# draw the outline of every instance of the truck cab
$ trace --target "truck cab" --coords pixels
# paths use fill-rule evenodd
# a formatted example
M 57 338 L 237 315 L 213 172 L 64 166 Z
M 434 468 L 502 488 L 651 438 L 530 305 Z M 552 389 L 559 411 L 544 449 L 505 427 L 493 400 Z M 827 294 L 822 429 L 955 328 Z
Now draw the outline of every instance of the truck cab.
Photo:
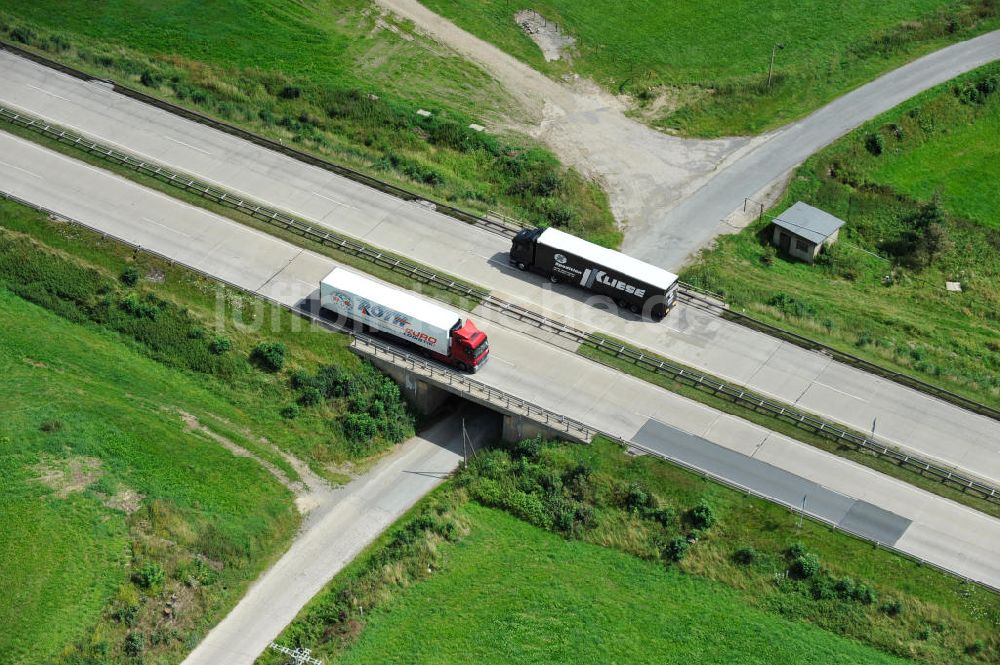
M 475 326 L 471 320 L 466 320 L 465 324 L 452 331 L 452 346 L 450 356 L 450 361 L 459 368 L 476 372 L 486 363 L 489 353 L 489 346 L 487 336 Z
M 542 229 L 524 229 L 517 233 L 513 240 L 509 256 L 509 263 L 521 270 L 527 270 L 534 264 L 535 242 L 540 234 L 542 233 Z

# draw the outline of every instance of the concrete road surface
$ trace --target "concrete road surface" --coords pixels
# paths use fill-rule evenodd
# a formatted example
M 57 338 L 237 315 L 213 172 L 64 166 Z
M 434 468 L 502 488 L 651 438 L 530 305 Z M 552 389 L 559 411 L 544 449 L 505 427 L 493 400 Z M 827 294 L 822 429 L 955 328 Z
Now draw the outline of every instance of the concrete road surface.
M 322 514 L 310 516 L 309 524 L 298 536 L 288 551 L 256 581 L 238 604 L 202 641 L 184 661 L 185 665 L 250 665 L 294 618 L 305 604 L 323 588 L 331 578 L 422 497 L 446 479 L 460 462 L 463 448 L 462 421 L 464 416 L 469 434 L 476 446 L 488 444 L 499 436 L 500 418 L 488 411 L 469 408 L 438 423 L 422 434 L 402 444 L 362 477 L 339 489 L 332 505 L 322 508 Z
M 407 203 L 319 169 L 119 95 L 98 83 L 85 83 L 0 50 L 0 102 L 21 108 L 146 158 L 192 174 L 243 195 L 489 288 L 494 294 L 584 329 L 604 332 L 703 371 L 867 433 L 875 423 L 877 436 L 886 442 L 993 482 L 1000 482 L 1000 423 L 874 376 L 831 361 L 828 357 L 782 342 L 697 309 L 679 305 L 663 323 L 644 322 L 599 299 L 588 300 L 581 291 L 565 285 L 553 286 L 539 276 L 520 273 L 506 264 L 509 241 L 411 203 Z
M 631 226 L 627 231 L 622 250 L 646 261 L 675 270 L 680 268 L 691 254 L 708 245 L 719 232 L 719 222 L 743 205 L 744 197 L 752 197 L 773 181 L 780 178 L 811 155 L 859 125 L 927 89 L 1000 58 L 1000 31 L 995 31 L 945 48 L 909 63 L 841 97 L 802 120 L 782 128 L 723 168 L 698 190 L 681 201 L 661 218 Z
M 1000 586 L 1000 560 L 994 555 L 1000 546 L 1000 521 L 729 415 L 717 411 L 591 361 L 500 324 L 485 326 L 491 340 L 491 361 L 476 379 L 623 439 L 648 441 L 653 420 L 732 452 L 725 457 L 730 469 L 754 468 L 740 477 L 753 483 L 753 489 L 782 501 L 793 495 L 787 473 L 761 473 L 759 462 L 795 475 L 849 499 L 866 502 L 892 514 L 876 514 L 869 509 L 851 518 L 862 524 L 909 524 L 895 543 L 899 549 L 969 577 Z M 336 265 L 331 260 L 142 187 L 124 179 L 0 132 L 0 189 L 160 253 L 291 305 L 311 296 L 320 278 Z

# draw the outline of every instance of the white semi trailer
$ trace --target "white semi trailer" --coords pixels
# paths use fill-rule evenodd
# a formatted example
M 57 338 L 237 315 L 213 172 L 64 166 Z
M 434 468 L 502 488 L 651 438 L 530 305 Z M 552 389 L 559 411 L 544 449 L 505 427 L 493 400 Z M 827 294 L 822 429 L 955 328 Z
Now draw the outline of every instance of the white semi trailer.
M 463 321 L 460 315 L 446 308 L 424 300 L 404 291 L 338 267 L 320 282 L 320 299 L 321 307 L 416 348 L 425 354 L 463 371 L 476 371 L 487 361 L 489 350 L 488 337 L 469 320 Z

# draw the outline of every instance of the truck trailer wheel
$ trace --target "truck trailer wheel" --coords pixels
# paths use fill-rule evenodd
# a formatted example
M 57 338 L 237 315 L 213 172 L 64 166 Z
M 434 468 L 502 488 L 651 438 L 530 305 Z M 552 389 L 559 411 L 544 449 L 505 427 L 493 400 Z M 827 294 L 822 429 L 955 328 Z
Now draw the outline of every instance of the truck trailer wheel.
M 554 275 L 550 276 L 550 282 L 554 284 L 558 284 L 561 281 L 558 276 Z
M 635 304 L 634 304 L 629 307 L 629 308 L 631 312 L 635 314 L 639 314 L 641 310 L 639 306 Z
M 516 265 L 518 269 L 522 271 L 526 271 L 527 270 L 527 266 L 526 264 L 522 262 L 518 262 Z

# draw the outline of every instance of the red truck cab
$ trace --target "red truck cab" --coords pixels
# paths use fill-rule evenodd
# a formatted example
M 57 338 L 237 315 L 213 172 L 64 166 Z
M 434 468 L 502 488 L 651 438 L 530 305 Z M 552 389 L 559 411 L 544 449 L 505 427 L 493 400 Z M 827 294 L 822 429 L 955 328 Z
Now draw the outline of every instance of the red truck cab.
M 452 330 L 452 343 L 449 362 L 461 369 L 467 369 L 474 372 L 484 365 L 489 355 L 489 345 L 486 334 L 479 330 L 471 320 L 467 319 L 464 324 Z

